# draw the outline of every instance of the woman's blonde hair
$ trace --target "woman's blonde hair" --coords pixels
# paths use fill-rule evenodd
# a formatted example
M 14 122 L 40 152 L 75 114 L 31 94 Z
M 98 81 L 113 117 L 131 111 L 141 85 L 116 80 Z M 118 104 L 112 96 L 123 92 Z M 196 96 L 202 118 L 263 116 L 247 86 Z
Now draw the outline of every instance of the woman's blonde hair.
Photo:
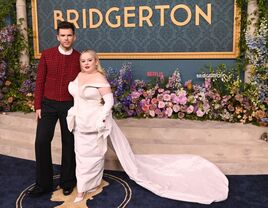
M 80 58 L 82 54 L 86 53 L 90 53 L 98 62 L 97 67 L 97 71 L 104 75 L 105 75 L 105 71 L 104 70 L 101 66 L 99 58 L 96 52 L 97 51 L 95 51 L 91 49 L 87 49 L 87 50 L 82 51 L 80 56 Z

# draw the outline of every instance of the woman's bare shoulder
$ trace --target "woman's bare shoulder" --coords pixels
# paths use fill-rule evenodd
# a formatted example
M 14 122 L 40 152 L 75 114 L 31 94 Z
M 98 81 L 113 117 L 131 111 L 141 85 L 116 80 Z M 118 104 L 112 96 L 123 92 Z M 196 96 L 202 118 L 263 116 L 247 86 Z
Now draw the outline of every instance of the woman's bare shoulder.
M 95 80 L 96 82 L 101 83 L 108 83 L 106 76 L 100 73 L 96 73 Z
M 79 72 L 77 76 L 78 79 L 80 77 L 84 74 L 81 72 Z

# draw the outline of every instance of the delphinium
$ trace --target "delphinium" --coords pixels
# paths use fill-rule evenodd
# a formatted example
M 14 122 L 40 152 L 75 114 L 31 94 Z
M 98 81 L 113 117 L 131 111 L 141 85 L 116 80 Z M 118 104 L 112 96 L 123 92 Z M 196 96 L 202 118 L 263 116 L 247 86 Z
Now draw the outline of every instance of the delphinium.
M 112 89 L 114 95 L 115 101 L 114 107 L 113 108 L 113 112 L 116 118 L 124 118 L 130 116 L 128 110 L 128 106 L 129 106 L 131 102 L 130 93 L 131 86 L 133 82 L 132 65 L 131 63 L 124 63 L 120 69 L 118 70 L 111 68 L 111 67 L 106 70 L 107 74 L 107 77 Z

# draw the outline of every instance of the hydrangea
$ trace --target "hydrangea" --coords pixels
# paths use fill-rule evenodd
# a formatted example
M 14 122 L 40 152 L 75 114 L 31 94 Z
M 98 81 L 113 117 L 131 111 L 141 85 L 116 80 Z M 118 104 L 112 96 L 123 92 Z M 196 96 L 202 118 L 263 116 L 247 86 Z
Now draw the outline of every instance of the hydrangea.
M 260 26 L 258 30 L 255 35 L 252 36 L 248 31 L 246 31 L 245 36 L 246 42 L 248 49 L 248 51 L 247 56 L 249 60 L 249 63 L 254 65 L 255 67 L 259 67 L 265 65 L 266 62 L 267 64 L 267 60 L 268 54 L 267 56 L 268 51 L 267 46 L 267 41 L 268 23 L 266 19 L 264 18 L 260 20 Z

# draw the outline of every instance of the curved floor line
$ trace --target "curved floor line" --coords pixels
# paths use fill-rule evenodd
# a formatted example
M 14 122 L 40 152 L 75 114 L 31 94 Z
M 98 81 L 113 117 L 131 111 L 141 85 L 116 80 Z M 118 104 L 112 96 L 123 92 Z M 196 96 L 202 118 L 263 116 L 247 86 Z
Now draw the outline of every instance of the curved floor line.
M 130 187 L 127 182 L 120 178 L 110 174 L 106 174 L 105 172 L 104 176 L 105 176 L 112 179 L 117 181 L 118 182 L 124 187 L 126 195 L 125 193 L 125 196 L 124 201 L 117 207 L 119 208 L 123 208 L 128 204 L 131 199 L 132 195 L 132 191 Z
M 132 191 L 130 187 L 126 181 L 116 176 L 110 174 L 104 173 L 104 175 L 103 176 L 111 179 L 118 182 L 119 183 L 124 187 L 125 192 L 125 196 L 123 202 L 116 208 L 124 208 L 128 204 L 131 199 L 132 195 Z M 18 197 L 16 201 L 16 208 L 23 208 L 22 203 L 22 202 L 26 195 L 27 191 L 34 187 L 36 183 L 33 183 L 22 191 Z M 57 179 L 61 176 L 58 174 L 53 176 L 53 180 Z

